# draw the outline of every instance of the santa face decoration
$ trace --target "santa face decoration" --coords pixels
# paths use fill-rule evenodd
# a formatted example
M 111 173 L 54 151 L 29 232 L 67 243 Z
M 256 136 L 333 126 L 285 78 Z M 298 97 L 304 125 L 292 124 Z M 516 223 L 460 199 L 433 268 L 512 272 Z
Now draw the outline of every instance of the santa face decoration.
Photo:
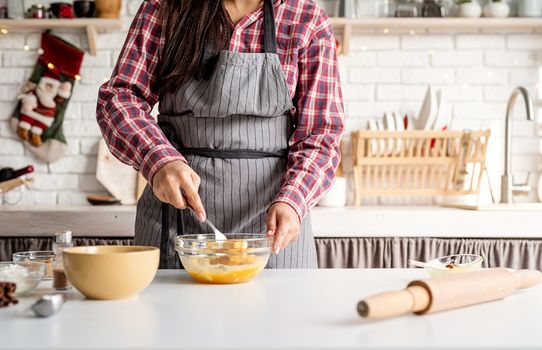
M 68 81 L 64 82 L 60 82 L 60 78 L 53 73 L 45 74 L 41 77 L 36 87 L 31 86 L 27 92 L 19 97 L 21 101 L 20 114 L 17 133 L 20 138 L 31 143 L 35 147 L 40 147 L 43 143 L 42 136 L 43 132 L 53 124 L 58 106 L 71 96 L 72 84 Z

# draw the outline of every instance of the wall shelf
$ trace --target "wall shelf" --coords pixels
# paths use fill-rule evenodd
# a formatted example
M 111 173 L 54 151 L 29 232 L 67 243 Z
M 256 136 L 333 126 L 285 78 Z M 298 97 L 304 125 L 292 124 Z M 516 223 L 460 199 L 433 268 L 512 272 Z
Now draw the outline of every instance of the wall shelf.
M 122 21 L 119 19 L 84 18 L 83 18 L 78 19 L 24 19 L 16 20 L 4 19 L 0 20 L 0 30 L 14 31 L 35 30 L 60 29 L 81 29 L 86 31 L 89 48 L 91 55 L 96 55 L 97 49 L 96 45 L 97 33 L 98 30 L 116 30 L 122 28 Z
M 336 17 L 338 18 L 330 18 L 330 22 L 334 30 L 338 35 L 342 35 L 343 54 L 348 54 L 351 31 L 355 29 L 366 30 L 426 30 L 428 29 L 457 31 L 458 30 L 499 30 L 503 31 L 512 30 L 527 30 L 542 29 L 542 18 L 440 18 L 363 18 L 355 19 Z

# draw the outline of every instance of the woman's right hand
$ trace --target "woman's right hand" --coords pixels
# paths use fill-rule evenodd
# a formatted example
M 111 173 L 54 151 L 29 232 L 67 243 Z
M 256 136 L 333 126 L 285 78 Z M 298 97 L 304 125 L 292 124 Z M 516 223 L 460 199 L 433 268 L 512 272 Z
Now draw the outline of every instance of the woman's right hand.
M 181 161 L 173 161 L 163 166 L 154 176 L 152 186 L 153 191 L 155 195 L 160 201 L 170 204 L 176 208 L 180 209 L 184 209 L 190 206 L 196 213 L 200 221 L 204 222 L 206 217 L 206 213 L 198 193 L 198 189 L 200 184 L 200 178 L 192 169 L 189 165 Z

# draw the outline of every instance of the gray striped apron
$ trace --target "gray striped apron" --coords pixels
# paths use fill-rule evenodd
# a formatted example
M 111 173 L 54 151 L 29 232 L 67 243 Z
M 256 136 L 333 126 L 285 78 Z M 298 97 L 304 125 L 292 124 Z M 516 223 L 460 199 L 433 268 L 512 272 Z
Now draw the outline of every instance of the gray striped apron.
M 292 116 L 293 105 L 276 50 L 275 26 L 272 0 L 266 0 L 264 4 L 264 53 L 244 53 L 221 51 L 206 78 L 194 78 L 181 85 L 175 92 L 163 94 L 160 99 L 158 122 L 167 138 L 185 157 L 192 168 L 201 178 L 199 193 L 208 217 L 222 232 L 239 233 L 264 233 L 266 229 L 266 212 L 278 192 L 287 168 L 288 142 L 293 131 Z M 148 185 L 137 205 L 135 244 L 161 247 L 161 268 L 182 267 L 175 254 L 173 240 L 179 234 L 210 233 L 210 229 L 185 210 L 177 210 L 159 201 L 154 195 Z M 301 232 L 298 239 L 277 255 L 272 254 L 267 268 L 317 268 L 315 245 L 310 222 L 310 214 L 301 221 Z

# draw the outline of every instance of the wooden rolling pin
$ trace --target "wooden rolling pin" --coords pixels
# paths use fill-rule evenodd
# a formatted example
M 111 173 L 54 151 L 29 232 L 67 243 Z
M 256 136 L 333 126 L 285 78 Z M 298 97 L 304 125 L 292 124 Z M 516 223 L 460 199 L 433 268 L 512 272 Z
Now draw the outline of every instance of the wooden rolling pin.
M 491 301 L 501 299 L 513 293 L 518 289 L 529 288 L 542 282 L 542 272 L 535 270 L 510 270 L 503 268 L 492 268 L 478 271 L 445 275 L 445 276 L 411 282 L 405 290 L 382 293 L 370 297 L 358 303 L 358 312 L 362 317 L 370 319 L 380 319 L 398 316 L 408 313 L 422 314 L 438 312 Z

